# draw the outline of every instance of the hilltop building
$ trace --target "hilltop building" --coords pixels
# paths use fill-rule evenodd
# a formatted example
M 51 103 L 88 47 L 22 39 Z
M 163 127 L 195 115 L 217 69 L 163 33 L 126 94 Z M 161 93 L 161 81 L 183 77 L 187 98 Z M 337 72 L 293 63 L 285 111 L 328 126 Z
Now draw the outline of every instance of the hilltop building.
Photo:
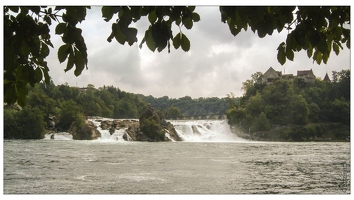
M 285 80 L 292 81 L 296 78 L 300 78 L 304 80 L 306 82 L 314 82 L 316 78 L 316 77 L 313 72 L 312 69 L 308 70 L 305 70 L 297 71 L 297 75 L 295 76 L 292 74 L 282 74 L 282 72 L 281 71 L 277 71 L 270 67 L 257 82 L 258 83 L 268 84 L 272 84 L 275 79 L 278 78 L 282 80 Z M 326 80 L 330 81 L 327 74 L 326 73 L 327 77 Z
M 301 78 L 305 80 L 305 82 L 314 82 L 316 78 L 316 77 L 313 72 L 312 69 L 310 70 L 297 71 L 297 78 Z
M 275 70 L 271 67 L 263 74 L 262 81 L 260 82 L 267 84 L 271 84 L 275 79 L 276 78 L 280 78 L 282 77 L 282 73 L 281 71 L 277 71 Z
M 328 74 L 327 72 L 323 80 L 325 82 L 330 82 L 331 81 L 328 75 Z

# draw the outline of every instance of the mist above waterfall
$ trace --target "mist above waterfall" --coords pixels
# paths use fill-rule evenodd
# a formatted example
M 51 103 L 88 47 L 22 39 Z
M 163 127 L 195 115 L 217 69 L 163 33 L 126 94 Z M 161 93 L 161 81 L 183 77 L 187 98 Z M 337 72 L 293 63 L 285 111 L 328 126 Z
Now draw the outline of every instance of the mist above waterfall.
M 232 133 L 228 124 L 226 120 L 197 120 L 193 121 L 185 120 L 173 120 L 175 121 L 170 121 L 174 126 L 179 136 L 186 142 L 246 142 L 247 140 L 240 138 L 235 134 Z

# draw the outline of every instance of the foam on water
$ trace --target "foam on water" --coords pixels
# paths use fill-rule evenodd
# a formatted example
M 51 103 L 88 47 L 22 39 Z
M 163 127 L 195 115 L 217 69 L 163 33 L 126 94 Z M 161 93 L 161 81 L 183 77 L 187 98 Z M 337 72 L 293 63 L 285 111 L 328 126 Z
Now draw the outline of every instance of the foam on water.
M 64 132 L 59 132 L 57 133 L 53 133 L 47 134 L 45 135 L 43 139 L 47 140 L 51 140 L 53 138 L 51 138 L 53 134 L 54 134 L 54 140 L 72 140 L 73 138 L 73 137 L 70 133 Z
M 124 133 L 127 128 L 116 130 L 115 131 L 112 135 L 109 131 L 110 130 L 102 130 L 101 125 L 101 121 L 107 120 L 112 121 L 115 119 L 107 118 L 103 118 L 99 120 L 100 121 L 93 119 L 88 119 L 93 122 L 97 129 L 101 134 L 101 137 L 97 139 L 98 141 L 105 142 L 110 142 L 114 141 L 121 142 L 125 142 L 125 140 L 123 138 Z
M 247 140 L 240 138 L 235 134 L 232 133 L 228 124 L 226 120 L 197 120 L 193 121 L 181 120 L 173 120 L 175 121 L 170 121 L 174 126 L 178 134 L 182 139 L 183 141 L 188 142 L 247 142 Z

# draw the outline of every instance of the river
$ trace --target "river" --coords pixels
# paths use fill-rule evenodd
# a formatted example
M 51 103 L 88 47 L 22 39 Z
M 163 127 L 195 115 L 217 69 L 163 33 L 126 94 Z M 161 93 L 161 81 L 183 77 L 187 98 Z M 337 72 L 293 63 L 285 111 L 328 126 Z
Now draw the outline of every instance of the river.
M 229 132 L 221 127 L 219 129 L 227 132 L 226 136 L 221 135 L 216 138 L 211 136 L 209 132 L 199 131 L 203 128 L 200 124 L 198 133 L 202 139 L 197 140 L 195 135 L 189 142 L 133 142 L 129 141 L 100 139 L 92 141 L 82 141 L 72 140 L 64 134 L 59 134 L 56 140 L 51 140 L 47 137 L 42 140 L 4 140 L 3 149 L 4 178 L 3 182 L 4 194 L 350 194 L 350 142 L 258 142 L 243 140 L 238 138 L 228 141 L 217 139 L 230 137 Z M 188 132 L 193 135 L 193 130 L 188 129 L 183 130 L 180 123 L 174 122 L 181 137 L 188 138 Z M 208 133 L 210 137 L 203 137 Z M 194 124 L 190 121 L 188 125 Z

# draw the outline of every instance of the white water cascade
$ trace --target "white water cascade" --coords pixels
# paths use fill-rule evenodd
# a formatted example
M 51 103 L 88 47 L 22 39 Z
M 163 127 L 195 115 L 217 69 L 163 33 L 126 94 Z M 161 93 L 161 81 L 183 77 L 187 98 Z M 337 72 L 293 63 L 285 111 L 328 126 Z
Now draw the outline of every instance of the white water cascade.
M 91 121 L 92 121 L 97 128 L 97 130 L 101 133 L 101 137 L 97 139 L 101 141 L 103 141 L 112 142 L 110 141 L 115 141 L 124 142 L 123 136 L 125 132 L 126 128 L 122 129 L 116 130 L 115 131 L 112 135 L 110 134 L 109 130 L 102 130 L 101 126 L 101 122 L 93 119 L 88 119 Z M 101 119 L 104 120 L 112 120 L 114 119 L 106 118 Z
M 193 121 L 185 120 L 172 120 L 170 121 L 173 125 L 178 134 L 184 142 L 247 142 L 247 140 L 240 138 L 235 134 L 232 133 L 228 124 L 226 120 L 197 120 Z

